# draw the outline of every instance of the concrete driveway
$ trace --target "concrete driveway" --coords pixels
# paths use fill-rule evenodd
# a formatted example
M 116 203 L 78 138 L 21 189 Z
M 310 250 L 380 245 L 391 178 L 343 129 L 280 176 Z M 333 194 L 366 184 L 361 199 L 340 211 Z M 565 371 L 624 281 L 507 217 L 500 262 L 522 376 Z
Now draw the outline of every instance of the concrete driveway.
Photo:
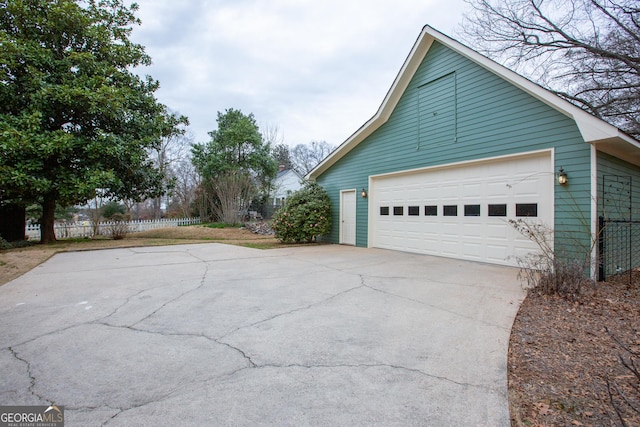
M 51 403 L 65 406 L 66 426 L 253 425 L 302 426 L 509 426 L 506 365 L 509 331 L 523 295 L 515 269 L 397 252 L 330 245 L 265 251 L 218 244 L 107 250 L 60 254 L 0 289 L 0 405 L 41 405 Z

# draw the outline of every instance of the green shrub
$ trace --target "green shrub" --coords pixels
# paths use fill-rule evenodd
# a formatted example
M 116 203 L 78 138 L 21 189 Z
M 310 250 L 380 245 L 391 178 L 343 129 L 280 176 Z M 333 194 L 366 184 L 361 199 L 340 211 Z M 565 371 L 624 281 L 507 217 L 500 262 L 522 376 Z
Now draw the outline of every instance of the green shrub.
M 271 227 L 274 231 L 277 238 L 286 243 L 296 243 L 311 242 L 318 236 L 328 233 L 331 229 L 331 204 L 329 196 L 323 188 L 314 182 L 306 182 L 303 188 L 294 193 L 285 200 L 284 206 L 275 213 L 273 217 Z
M 0 237 L 0 250 L 10 249 L 13 247 L 11 243 L 7 241 L 1 236 Z
M 10 242 L 6 240 L 1 236 L 0 237 L 0 250 L 4 250 L 18 248 L 22 248 L 32 246 L 36 243 L 35 242 L 27 240 L 22 240 L 18 241 Z
M 115 201 L 111 201 L 103 206 L 102 211 L 102 215 L 105 219 L 117 221 L 114 217 L 119 218 L 115 215 L 125 215 L 126 211 L 126 207 L 123 205 Z

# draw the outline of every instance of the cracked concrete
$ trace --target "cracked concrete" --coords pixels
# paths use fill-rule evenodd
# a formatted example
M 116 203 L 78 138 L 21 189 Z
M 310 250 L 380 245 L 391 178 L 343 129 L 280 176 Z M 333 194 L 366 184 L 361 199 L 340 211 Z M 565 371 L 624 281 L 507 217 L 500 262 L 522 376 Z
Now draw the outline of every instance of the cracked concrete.
M 514 269 L 396 252 L 330 245 L 265 251 L 215 244 L 61 253 L 25 275 L 0 288 L 0 405 L 49 404 L 65 405 L 67 426 L 190 425 L 448 425 L 509 426 L 505 357 L 511 325 L 523 296 Z

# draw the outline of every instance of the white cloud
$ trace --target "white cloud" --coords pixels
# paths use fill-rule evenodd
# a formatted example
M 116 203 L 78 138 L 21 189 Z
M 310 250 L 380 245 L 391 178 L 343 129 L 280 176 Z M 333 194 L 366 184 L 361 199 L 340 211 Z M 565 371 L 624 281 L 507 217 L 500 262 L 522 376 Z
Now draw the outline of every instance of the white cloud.
M 377 0 L 362 1 L 326 0 L 321 2 L 308 0 L 248 0 L 226 1 L 184 0 L 178 2 L 166 0 L 138 0 L 141 26 L 134 29 L 133 39 L 146 46 L 154 64 L 143 71 L 161 82 L 158 98 L 170 108 L 188 116 L 197 141 L 207 141 L 207 132 L 216 127 L 216 114 L 228 108 L 240 108 L 246 113 L 253 113 L 260 124 L 278 126 L 290 146 L 319 139 L 338 145 L 374 114 L 424 25 L 428 24 L 451 35 L 455 26 L 462 20 L 463 0 L 400 0 L 396 2 Z

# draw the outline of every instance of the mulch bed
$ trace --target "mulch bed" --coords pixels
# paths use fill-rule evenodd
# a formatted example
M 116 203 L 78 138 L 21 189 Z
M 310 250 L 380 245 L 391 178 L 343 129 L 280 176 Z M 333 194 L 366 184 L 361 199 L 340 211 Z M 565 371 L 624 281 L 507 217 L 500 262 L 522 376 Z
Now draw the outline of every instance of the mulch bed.
M 640 272 L 635 271 L 630 284 L 628 273 L 597 284 L 584 292 L 575 302 L 555 296 L 545 296 L 530 292 L 524 301 L 514 322 L 510 341 L 508 379 L 512 426 L 640 426 L 640 376 L 632 368 L 640 369 Z

